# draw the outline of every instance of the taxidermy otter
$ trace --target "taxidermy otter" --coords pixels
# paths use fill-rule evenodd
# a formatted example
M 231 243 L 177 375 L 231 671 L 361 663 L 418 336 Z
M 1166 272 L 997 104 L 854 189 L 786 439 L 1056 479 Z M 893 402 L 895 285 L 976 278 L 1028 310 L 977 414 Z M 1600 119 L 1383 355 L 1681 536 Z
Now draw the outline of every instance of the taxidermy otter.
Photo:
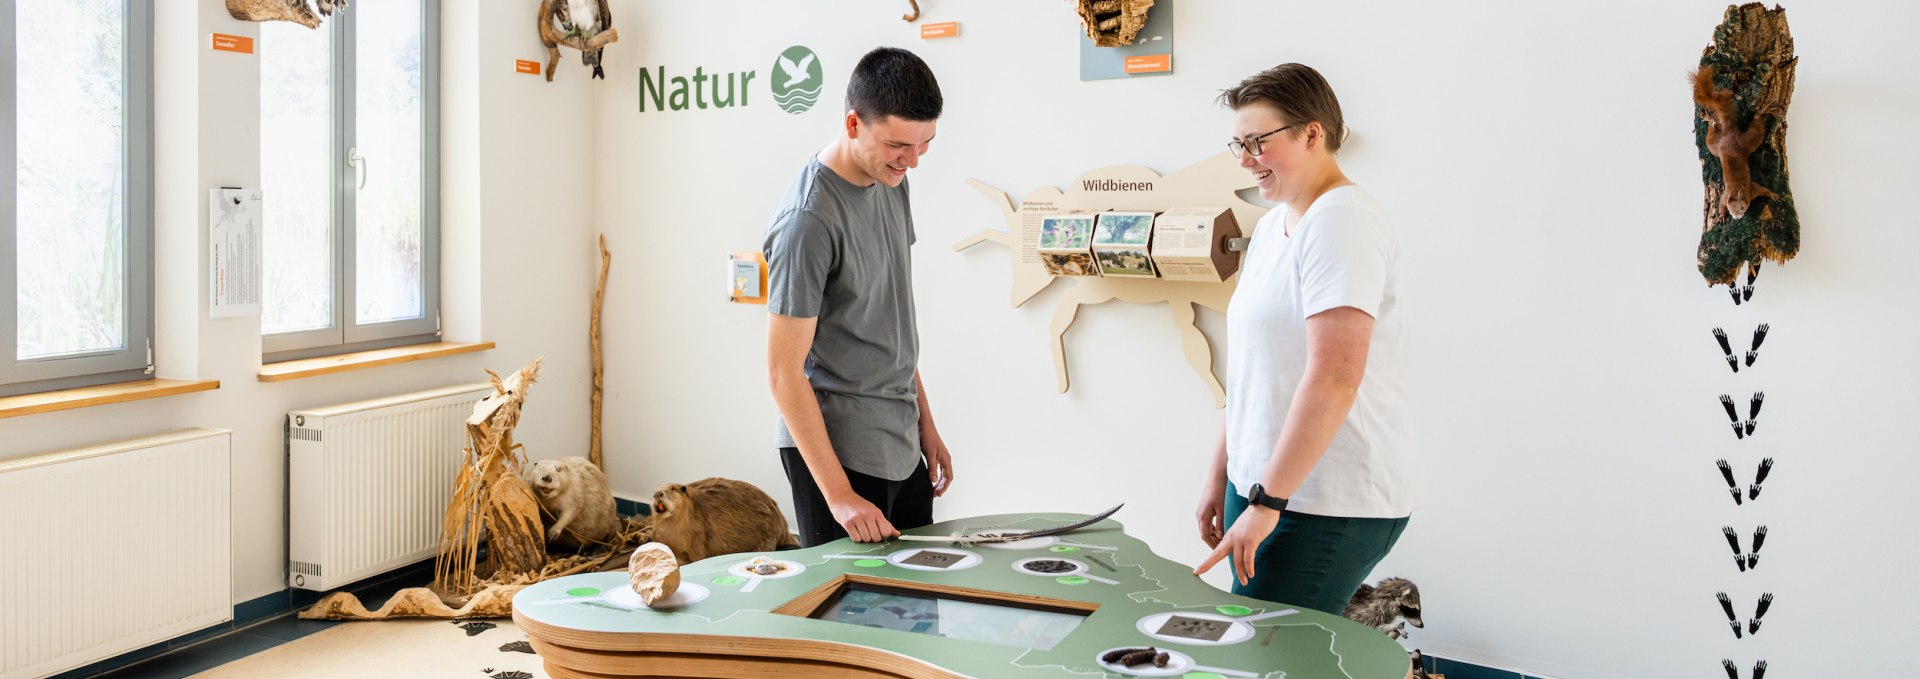
M 742 552 L 770 551 L 783 547 L 798 545 L 773 499 L 753 484 L 717 477 L 686 484 L 662 484 L 654 494 L 652 525 L 654 540 L 668 545 L 682 565 L 717 555 Z
M 521 478 L 534 492 L 544 513 L 553 518 L 546 531 L 549 546 L 578 550 L 609 538 L 620 526 L 616 504 L 601 470 L 584 457 L 568 457 L 555 460 L 539 460 L 523 467 Z
M 1752 202 L 1764 198 L 1772 198 L 1776 194 L 1752 181 L 1747 158 L 1761 147 L 1765 134 L 1765 125 L 1756 117 L 1743 127 L 1736 118 L 1732 91 L 1715 88 L 1714 71 L 1709 67 L 1703 67 L 1694 72 L 1694 101 L 1703 111 L 1703 117 L 1707 122 L 1706 147 L 1720 162 L 1724 187 L 1720 211 L 1736 219 L 1743 217 Z
M 1362 584 L 1352 597 L 1343 612 L 1343 617 L 1376 628 L 1395 640 L 1405 635 L 1404 624 L 1410 623 L 1417 628 L 1424 627 L 1419 591 L 1415 584 L 1403 578 L 1388 578 L 1375 585 Z M 1397 625 L 1393 622 L 1400 617 L 1406 617 L 1405 623 Z

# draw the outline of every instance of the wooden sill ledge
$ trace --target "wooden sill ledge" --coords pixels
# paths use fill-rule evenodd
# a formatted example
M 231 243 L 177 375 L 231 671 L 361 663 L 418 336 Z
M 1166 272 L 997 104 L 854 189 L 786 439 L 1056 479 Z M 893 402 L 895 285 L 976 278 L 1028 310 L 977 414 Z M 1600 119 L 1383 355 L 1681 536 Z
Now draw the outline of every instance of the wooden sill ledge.
M 183 380 L 148 379 L 137 381 L 20 395 L 0 398 L 0 418 L 4 418 L 141 400 L 217 389 L 221 384 L 216 380 Z
M 493 341 L 479 342 L 439 342 L 381 349 L 314 358 L 264 364 L 258 373 L 259 382 L 277 382 L 434 358 L 489 350 L 496 347 Z

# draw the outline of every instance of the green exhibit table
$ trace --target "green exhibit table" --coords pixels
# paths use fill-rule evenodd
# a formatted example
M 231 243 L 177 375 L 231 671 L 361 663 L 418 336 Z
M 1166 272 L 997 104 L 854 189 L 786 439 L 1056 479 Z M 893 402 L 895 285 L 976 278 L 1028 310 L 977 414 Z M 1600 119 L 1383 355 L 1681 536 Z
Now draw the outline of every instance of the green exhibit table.
M 808 549 L 718 556 L 682 566 L 680 591 L 650 608 L 640 603 L 623 572 L 573 575 L 529 586 L 514 597 L 514 616 L 555 679 L 662 676 L 723 677 L 1254 677 L 1304 679 L 1404 679 L 1411 669 L 1406 651 L 1380 632 L 1341 617 L 1221 592 L 1191 574 L 1191 567 L 1161 558 L 1110 518 L 1070 534 L 973 545 L 895 539 L 884 543 L 855 543 L 845 539 Z M 941 536 L 1044 529 L 1088 518 L 1073 514 L 1014 514 L 960 519 L 908 531 L 912 535 Z M 1107 660 L 1119 649 L 1150 647 L 1166 655 L 1130 666 Z

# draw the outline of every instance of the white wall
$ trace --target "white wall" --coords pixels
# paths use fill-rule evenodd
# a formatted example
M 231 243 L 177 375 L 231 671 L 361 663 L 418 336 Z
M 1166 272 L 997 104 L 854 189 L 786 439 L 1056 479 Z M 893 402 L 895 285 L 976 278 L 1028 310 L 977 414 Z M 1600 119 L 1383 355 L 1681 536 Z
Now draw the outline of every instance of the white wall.
M 222 2 L 157 3 L 156 58 L 158 214 L 156 280 L 158 370 L 164 378 L 219 379 L 222 387 L 213 392 L 0 420 L 0 459 L 195 425 L 233 429 L 235 603 L 285 589 L 283 417 L 287 411 L 487 379 L 482 368 L 508 373 L 537 354 L 548 358 L 517 437 L 536 458 L 584 454 L 588 374 L 585 358 L 587 307 L 592 292 L 589 157 L 577 154 L 591 136 L 587 86 L 577 78 L 548 84 L 538 77 L 513 74 L 513 59 L 545 56 L 517 3 L 488 1 L 483 12 L 464 0 L 444 2 L 443 208 L 444 318 L 449 340 L 495 340 L 493 351 L 271 384 L 258 382 L 259 318 L 210 319 L 205 316 L 203 262 L 206 189 L 221 186 L 259 186 L 258 58 L 206 49 L 211 32 L 259 38 L 258 25 L 230 19 Z
M 937 518 L 1020 511 L 1091 511 L 1126 500 L 1120 520 L 1170 558 L 1196 563 L 1204 554 L 1191 522 L 1204 457 L 1219 425 L 1207 391 L 1186 366 L 1164 308 L 1113 304 L 1083 310 L 1068 337 L 1074 391 L 1056 395 L 1046 338 L 1059 288 L 1008 309 L 1006 254 L 989 246 L 954 254 L 951 243 L 981 228 L 1003 228 L 996 208 L 962 183 L 975 177 L 1018 196 L 1107 164 L 1141 164 L 1166 173 L 1220 150 L 1230 123 L 1212 97 L 1252 71 L 1290 60 L 1317 66 L 1335 85 L 1356 134 L 1342 165 L 1384 202 L 1406 234 L 1408 307 L 1417 331 L 1419 401 L 1408 414 L 1420 435 L 1424 504 L 1380 575 L 1407 575 L 1423 585 L 1429 624 L 1413 645 L 1471 661 L 1566 677 L 1707 676 L 1724 657 L 1806 676 L 1859 676 L 1894 668 L 1895 621 L 1885 603 L 1913 600 L 1904 487 L 1918 470 L 1903 381 L 1917 368 L 1903 257 L 1920 239 L 1898 198 L 1920 175 L 1905 158 L 1920 140 L 1909 120 L 1920 98 L 1903 45 L 1920 9 L 1900 2 L 1805 2 L 1789 8 L 1801 61 L 1788 148 L 1804 231 L 1803 254 L 1788 266 L 1766 268 L 1753 303 L 1737 308 L 1693 272 L 1701 196 L 1686 77 L 1727 5 L 1699 0 L 1610 4 L 1178 2 L 1176 75 L 1128 82 L 1078 82 L 1074 23 L 1067 2 L 925 3 L 924 21 L 961 21 L 962 38 L 923 42 L 891 3 L 615 2 L 622 40 L 607 51 L 607 81 L 593 84 L 595 207 L 617 257 L 608 304 L 608 473 L 621 495 L 642 496 L 656 484 L 723 475 L 758 483 L 786 504 L 785 482 L 770 445 L 774 410 L 764 384 L 764 310 L 722 303 L 717 270 L 726 251 L 757 248 L 771 209 L 805 158 L 831 140 L 848 70 L 871 46 L 904 45 L 930 61 L 949 99 L 936 142 L 912 179 L 920 242 L 914 252 L 924 374 L 937 418 L 956 456 L 957 482 Z M 723 110 L 638 113 L 637 70 L 664 64 L 671 75 L 757 69 L 751 105 Z M 829 76 L 820 107 L 796 117 L 774 108 L 765 85 L 776 54 L 793 43 L 813 47 Z M 1742 344 L 1757 322 L 1773 326 L 1756 368 L 1729 374 L 1708 331 L 1722 325 Z M 1728 457 L 1746 483 L 1763 455 L 1779 463 L 1760 502 L 1734 508 L 1712 463 Z M 1719 527 L 1764 524 L 1773 531 L 1756 572 L 1736 573 Z M 1756 439 L 1733 441 L 1715 396 L 1768 391 Z M 1732 640 L 1713 594 L 1725 589 L 1746 618 L 1763 590 L 1778 597 L 1758 637 Z M 1223 320 L 1203 312 L 1203 326 L 1218 342 Z M 576 83 L 585 71 L 569 60 L 561 79 Z

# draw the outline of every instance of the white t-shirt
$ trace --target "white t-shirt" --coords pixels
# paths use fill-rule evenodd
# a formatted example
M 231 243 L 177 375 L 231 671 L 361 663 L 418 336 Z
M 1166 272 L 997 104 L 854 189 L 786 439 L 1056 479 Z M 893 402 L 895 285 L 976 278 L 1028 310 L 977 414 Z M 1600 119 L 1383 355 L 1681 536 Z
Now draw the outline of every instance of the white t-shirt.
M 1398 238 L 1378 203 L 1356 185 L 1346 185 L 1329 190 L 1312 204 L 1289 235 L 1284 228 L 1285 206 L 1269 211 L 1256 228 L 1228 309 L 1227 474 L 1236 492 L 1245 495 L 1264 475 L 1308 362 L 1307 318 L 1332 308 L 1353 307 L 1375 318 L 1364 377 L 1352 408 L 1323 457 L 1289 500 L 1288 509 L 1316 515 L 1362 518 L 1400 518 L 1412 514 L 1410 453 L 1404 429 L 1407 376 L 1399 304 Z

